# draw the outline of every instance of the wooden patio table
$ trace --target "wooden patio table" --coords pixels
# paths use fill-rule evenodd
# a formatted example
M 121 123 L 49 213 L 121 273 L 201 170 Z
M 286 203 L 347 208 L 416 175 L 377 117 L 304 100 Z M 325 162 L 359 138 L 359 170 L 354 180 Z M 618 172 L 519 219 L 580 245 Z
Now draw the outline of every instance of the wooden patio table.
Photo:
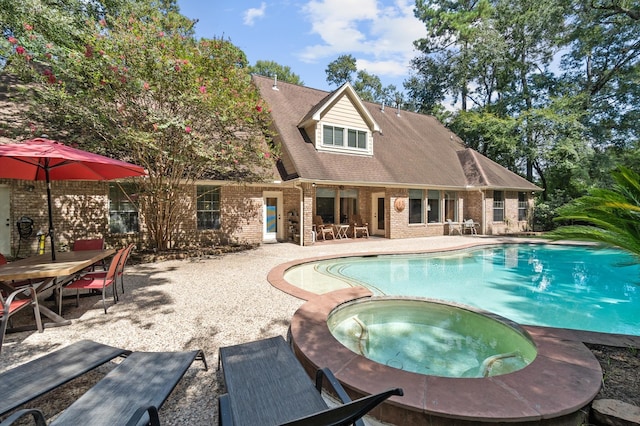
M 50 255 L 44 254 L 22 259 L 0 266 L 0 285 L 8 289 L 13 289 L 11 281 L 28 280 L 43 280 L 32 284 L 38 294 L 53 287 L 55 291 L 60 292 L 62 284 L 69 278 L 86 268 L 114 254 L 116 249 L 75 251 L 56 253 L 56 260 L 52 260 Z M 45 327 L 68 325 L 72 322 L 61 317 L 61 301 L 58 301 L 58 314 L 40 304 L 39 309 L 42 314 L 51 319 L 54 323 L 46 323 Z

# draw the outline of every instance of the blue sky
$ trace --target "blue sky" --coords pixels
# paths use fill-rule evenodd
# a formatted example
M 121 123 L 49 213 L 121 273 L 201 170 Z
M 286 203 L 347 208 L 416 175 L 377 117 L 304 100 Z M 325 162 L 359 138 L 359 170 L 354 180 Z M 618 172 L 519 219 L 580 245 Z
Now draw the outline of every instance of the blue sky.
M 425 34 L 424 25 L 413 16 L 414 0 L 276 0 L 272 1 L 250 0 L 178 0 L 181 13 L 199 21 L 196 26 L 196 33 L 199 37 L 228 39 L 245 52 L 251 65 L 258 60 L 271 60 L 290 67 L 292 71 L 300 76 L 306 86 L 326 90 L 335 89 L 326 82 L 326 66 L 340 55 L 351 54 L 356 58 L 358 68 L 379 76 L 384 86 L 393 84 L 402 91 L 402 82 L 409 76 L 409 61 L 416 56 L 412 42 Z

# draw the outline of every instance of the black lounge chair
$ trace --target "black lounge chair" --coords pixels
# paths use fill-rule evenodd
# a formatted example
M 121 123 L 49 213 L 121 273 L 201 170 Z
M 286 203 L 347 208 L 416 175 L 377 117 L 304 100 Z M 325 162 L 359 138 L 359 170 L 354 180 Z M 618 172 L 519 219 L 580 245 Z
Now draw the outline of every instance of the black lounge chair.
M 281 335 L 272 338 L 221 348 L 219 355 L 219 366 L 222 370 L 227 393 L 219 397 L 219 425 L 223 426 L 234 425 L 238 426 L 249 425 L 331 425 L 364 424 L 360 418 L 392 395 L 403 395 L 402 389 L 397 388 L 352 401 L 334 375 L 327 369 L 317 370 L 315 386 Z M 322 384 L 325 377 L 343 404 L 330 409 L 321 395 Z
M 119 356 L 126 356 L 131 352 L 88 340 L 82 340 L 11 369 L 0 374 L 0 416 L 44 394 Z
M 138 426 L 147 424 L 158 425 L 159 421 L 157 412 L 195 359 L 203 360 L 205 371 L 208 367 L 202 351 L 190 351 L 186 352 L 134 352 L 90 389 L 61 413 L 50 425 L 85 425 L 100 426 L 123 425 Z M 29 415 L 33 416 L 37 425 L 46 425 L 44 415 L 38 409 L 25 409 L 16 412 L 5 420 L 2 425 L 10 425 L 17 420 Z

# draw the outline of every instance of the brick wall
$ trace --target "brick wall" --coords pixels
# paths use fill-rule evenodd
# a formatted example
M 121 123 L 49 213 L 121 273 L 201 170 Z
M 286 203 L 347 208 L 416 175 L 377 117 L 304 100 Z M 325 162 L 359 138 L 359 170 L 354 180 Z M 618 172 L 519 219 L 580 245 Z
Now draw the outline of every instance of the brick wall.
M 528 221 L 518 221 L 518 196 L 519 192 L 515 191 L 504 191 L 505 210 L 504 211 L 504 222 L 493 222 L 493 191 L 487 191 L 485 210 L 487 225 L 487 229 L 486 234 L 491 235 L 498 235 L 521 232 L 529 229 L 529 225 Z M 529 212 L 528 217 L 530 217 L 533 206 L 533 200 L 527 194 L 529 207 Z
M 184 187 L 185 219 L 180 223 L 175 245 L 217 245 L 229 243 L 261 244 L 263 237 L 263 191 L 277 191 L 283 193 L 282 239 L 288 241 L 295 240 L 289 228 L 288 212 L 298 215 L 298 222 L 303 228 L 292 231 L 304 236 L 305 246 L 312 243 L 315 188 L 309 183 L 299 185 L 302 190 L 304 211 L 300 212 L 300 202 L 301 190 L 296 187 L 253 186 L 247 185 L 222 185 L 221 190 L 221 230 L 198 230 L 196 216 L 196 186 Z M 109 234 L 108 202 L 109 182 L 58 181 L 52 183 L 53 218 L 56 229 L 56 249 L 68 250 L 75 239 L 104 237 L 109 247 L 121 246 L 133 241 L 139 247 L 146 247 L 143 234 Z M 385 237 L 391 239 L 425 237 L 445 234 L 448 228 L 443 224 L 408 224 L 408 190 L 404 188 L 358 188 L 358 212 L 365 222 L 370 222 L 372 217 L 372 192 L 385 192 Z M 28 256 L 37 252 L 38 241 L 35 235 L 38 231 L 48 232 L 48 220 L 45 183 L 41 182 L 4 180 L 0 183 L 9 185 L 11 193 L 11 246 L 14 253 L 17 248 L 19 237 L 15 223 L 22 215 L 34 219 L 34 235 L 21 243 L 20 256 Z M 518 221 L 518 191 L 505 191 L 505 222 L 493 222 L 493 191 L 487 191 L 483 205 L 483 194 L 479 191 L 459 192 L 459 220 L 470 218 L 481 224 L 480 233 L 493 235 L 526 230 L 528 225 L 526 221 Z M 396 209 L 396 201 L 404 206 L 401 212 Z M 483 206 L 486 223 L 482 224 Z M 140 217 L 140 224 L 144 227 L 144 218 Z M 51 249 L 47 239 L 47 250 Z M 530 209 L 533 203 L 529 200 Z
M 231 242 L 255 244 L 262 242 L 263 232 L 263 222 L 262 213 L 263 197 L 262 193 L 265 188 L 239 185 L 232 186 L 223 186 L 221 193 L 221 236 Z
M 73 241 L 79 238 L 98 238 L 107 234 L 108 228 L 108 183 L 104 182 L 69 181 L 56 181 L 51 183 L 52 205 L 52 214 L 55 231 L 56 250 L 68 250 Z M 33 235 L 27 239 L 22 239 L 19 256 L 24 257 L 37 253 L 38 240 L 36 233 L 40 232 L 47 233 L 49 227 L 46 188 L 45 182 L 17 181 L 5 181 L 11 188 L 10 209 L 12 230 L 11 235 L 12 255 L 17 251 L 20 238 L 16 225 L 19 218 L 23 216 L 29 217 L 34 221 Z M 50 250 L 49 240 L 47 237 L 46 250 Z
M 472 219 L 476 222 L 480 223 L 480 229 L 478 229 L 478 233 L 482 234 L 486 233 L 485 225 L 483 222 L 483 193 L 479 191 L 472 191 L 470 192 L 463 192 L 459 193 L 463 203 L 462 215 L 460 215 L 459 220 Z
M 82 238 L 105 238 L 107 246 L 120 246 L 132 241 L 142 248 L 147 245 L 142 234 L 109 234 L 108 201 L 109 183 L 89 181 L 58 181 L 52 183 L 53 219 L 56 232 L 56 250 L 70 250 L 73 241 Z M 197 230 L 196 210 L 195 198 L 197 189 L 193 186 L 184 188 L 185 220 L 181 221 L 174 243 L 178 245 L 197 243 L 207 245 L 217 245 L 231 242 L 257 244 L 262 242 L 262 192 L 274 188 L 236 185 L 221 187 L 221 230 Z M 38 239 L 35 233 L 48 231 L 48 221 L 46 187 L 43 182 L 7 180 L 0 182 L 10 187 L 10 211 L 12 228 L 11 237 L 12 256 L 17 249 L 20 238 L 15 224 L 21 216 L 28 216 L 34 221 L 33 234 L 29 239 L 22 241 L 19 256 L 24 257 L 36 254 L 38 249 Z M 288 189 L 284 200 L 292 200 L 296 190 Z M 51 251 L 48 237 L 46 243 L 46 251 Z M 144 218 L 140 217 L 141 226 L 144 226 Z
M 446 232 L 444 223 L 431 223 L 409 224 L 409 201 L 407 189 L 389 189 L 386 193 L 389 202 L 385 204 L 385 213 L 388 219 L 389 225 L 387 228 L 386 237 L 392 239 L 413 238 L 442 235 Z M 397 207 L 397 203 L 404 206 L 403 211 L 398 211 Z

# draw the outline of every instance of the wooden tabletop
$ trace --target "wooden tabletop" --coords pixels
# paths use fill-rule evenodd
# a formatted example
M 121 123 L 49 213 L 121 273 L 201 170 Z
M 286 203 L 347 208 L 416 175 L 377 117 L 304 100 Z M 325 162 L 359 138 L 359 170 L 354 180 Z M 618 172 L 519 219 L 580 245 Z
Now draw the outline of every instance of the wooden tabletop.
M 115 249 L 108 249 L 104 250 L 97 250 L 75 251 L 56 253 L 56 260 L 52 261 L 50 253 L 22 259 L 0 266 L 0 281 L 4 281 L 47 278 L 65 276 L 73 274 L 115 253 Z

